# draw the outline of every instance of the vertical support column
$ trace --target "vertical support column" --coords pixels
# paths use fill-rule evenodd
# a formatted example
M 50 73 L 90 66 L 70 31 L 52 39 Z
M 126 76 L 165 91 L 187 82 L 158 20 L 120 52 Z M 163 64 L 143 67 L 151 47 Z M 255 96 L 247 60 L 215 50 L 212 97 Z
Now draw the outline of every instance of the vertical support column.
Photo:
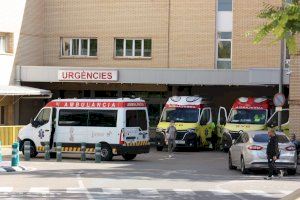
M 30 141 L 25 141 L 24 145 L 24 149 L 25 161 L 30 161 L 30 150 L 31 146 L 30 145 Z
M 16 167 L 19 166 L 19 144 L 20 143 L 16 142 L 12 144 L 12 152 L 11 165 L 12 167 Z
M 86 161 L 86 143 L 81 143 L 81 161 Z
M 56 158 L 57 162 L 61 162 L 62 160 L 62 144 L 60 143 L 56 143 Z
M 49 142 L 45 142 L 45 160 L 50 160 L 50 146 Z
M 100 163 L 101 161 L 101 143 L 96 143 L 95 146 L 95 161 L 96 163 Z

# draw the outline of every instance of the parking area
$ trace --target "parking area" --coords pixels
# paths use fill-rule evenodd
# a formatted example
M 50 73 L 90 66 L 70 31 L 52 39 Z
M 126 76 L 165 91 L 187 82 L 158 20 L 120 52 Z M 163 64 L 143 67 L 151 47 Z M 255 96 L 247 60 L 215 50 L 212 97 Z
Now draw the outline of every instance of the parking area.
M 175 152 L 174 157 L 169 159 L 167 152 L 158 152 L 153 148 L 149 154 L 138 155 L 136 159 L 132 161 L 125 161 L 120 157 L 116 157 L 110 162 L 95 163 L 92 158 L 84 162 L 80 161 L 79 155 L 64 155 L 63 162 L 56 162 L 55 158 L 49 161 L 45 161 L 42 154 L 28 162 L 21 161 L 21 165 L 26 167 L 30 170 L 25 172 L 0 173 L 1 180 L 0 185 L 0 199 L 10 198 L 55 199 L 59 198 L 72 199 L 80 199 L 84 198 L 91 199 L 209 199 L 240 199 L 244 200 L 251 199 L 279 199 L 291 193 L 299 188 L 299 175 L 293 176 L 286 176 L 282 179 L 276 179 L 269 181 L 264 180 L 265 172 L 251 173 L 243 176 L 239 170 L 229 170 L 227 164 L 227 154 L 220 152 L 207 151 L 193 152 Z M 10 156 L 5 156 L 3 160 L 8 160 Z

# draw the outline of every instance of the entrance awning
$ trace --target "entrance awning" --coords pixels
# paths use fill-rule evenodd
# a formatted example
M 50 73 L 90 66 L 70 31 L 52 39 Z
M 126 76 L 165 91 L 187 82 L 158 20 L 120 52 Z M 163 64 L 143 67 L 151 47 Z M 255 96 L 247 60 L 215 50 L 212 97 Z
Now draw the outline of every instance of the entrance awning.
M 40 97 L 51 98 L 52 94 L 51 91 L 47 90 L 30 87 L 24 86 L 10 85 L 8 86 L 0 85 L 0 96 L 33 96 Z

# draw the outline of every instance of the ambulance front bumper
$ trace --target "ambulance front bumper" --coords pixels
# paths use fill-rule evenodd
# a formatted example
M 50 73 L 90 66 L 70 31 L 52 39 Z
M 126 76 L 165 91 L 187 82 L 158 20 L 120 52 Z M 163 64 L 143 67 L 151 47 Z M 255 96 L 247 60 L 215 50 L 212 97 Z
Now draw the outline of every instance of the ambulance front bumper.
M 131 154 L 138 154 L 149 153 L 150 151 L 150 143 L 149 145 L 139 146 L 130 146 L 116 145 L 112 145 L 112 151 L 114 155 L 118 155 Z

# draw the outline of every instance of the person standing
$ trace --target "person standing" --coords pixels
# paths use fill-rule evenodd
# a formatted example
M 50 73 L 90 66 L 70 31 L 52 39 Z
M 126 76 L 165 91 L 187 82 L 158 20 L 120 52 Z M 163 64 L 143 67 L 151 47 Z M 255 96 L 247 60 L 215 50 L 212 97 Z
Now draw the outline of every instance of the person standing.
M 280 153 L 279 155 L 278 140 L 274 129 L 270 129 L 268 132 L 269 140 L 267 147 L 267 156 L 269 171 L 269 172 L 268 176 L 264 179 L 269 180 L 271 179 L 275 176 L 273 175 L 278 175 L 278 171 L 276 167 L 275 162 L 278 158 L 279 160 Z M 283 172 L 284 171 L 280 170 L 280 176 L 283 176 Z
M 170 123 L 170 124 L 166 131 L 166 142 L 168 146 L 169 159 L 170 158 L 172 158 L 173 154 L 172 156 L 175 146 L 175 140 L 177 131 L 175 126 L 175 122 L 172 120 Z

